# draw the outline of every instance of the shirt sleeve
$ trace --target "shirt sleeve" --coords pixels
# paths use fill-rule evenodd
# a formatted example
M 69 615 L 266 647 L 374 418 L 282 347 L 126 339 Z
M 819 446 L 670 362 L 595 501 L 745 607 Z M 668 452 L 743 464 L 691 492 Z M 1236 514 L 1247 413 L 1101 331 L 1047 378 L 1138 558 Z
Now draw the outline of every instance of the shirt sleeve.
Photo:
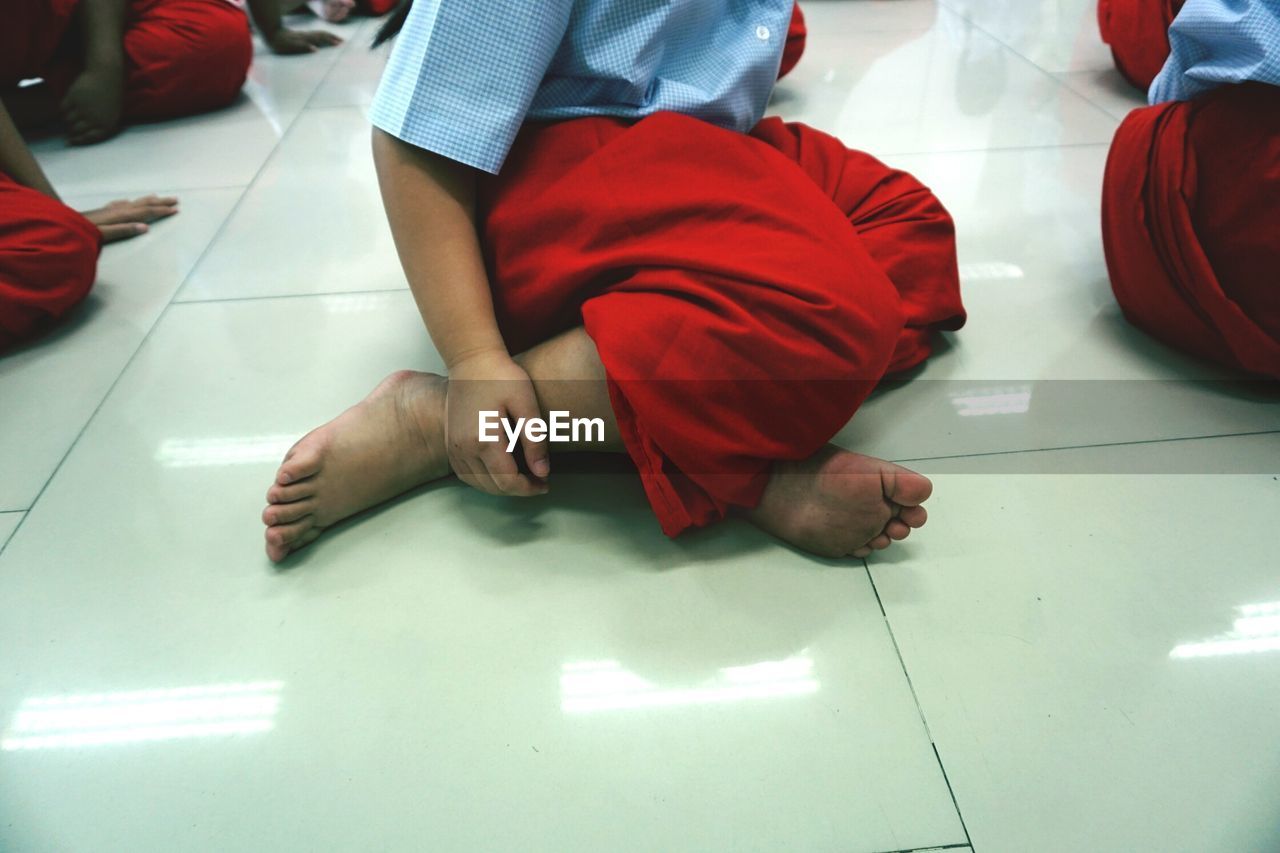
M 573 0 L 541 0 L 535 3 L 498 0 L 416 0 L 397 39 L 373 102 L 370 117 L 374 125 L 408 143 L 489 173 L 498 173 L 566 33 Z
M 1169 29 L 1170 56 L 1149 89 L 1148 100 L 1150 104 L 1189 99 L 1220 85 L 1253 80 L 1280 86 L 1280 3 L 1275 0 L 1187 0 Z

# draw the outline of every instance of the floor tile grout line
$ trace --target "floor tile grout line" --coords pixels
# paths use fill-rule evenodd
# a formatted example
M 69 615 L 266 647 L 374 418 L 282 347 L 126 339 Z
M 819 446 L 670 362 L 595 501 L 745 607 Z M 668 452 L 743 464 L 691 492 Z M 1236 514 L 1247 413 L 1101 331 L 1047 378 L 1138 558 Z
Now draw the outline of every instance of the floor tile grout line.
M 1115 120 L 1119 122 L 1124 120 L 1125 115 L 1117 115 L 1108 108 L 1095 101 L 1087 92 L 1070 83 L 1070 75 L 1078 73 L 1088 73 L 1086 72 L 1067 72 L 1049 72 L 1065 86 L 1081 97 L 1096 104 Z M 1144 105 L 1137 105 L 1129 109 L 1134 109 L 1139 108 Z
M 1211 434 L 1191 436 L 1177 436 L 1166 438 L 1141 439 L 1129 441 L 1103 442 L 1092 444 L 1069 445 L 1039 448 L 988 451 L 975 453 L 903 458 L 892 460 L 898 463 L 934 461 L 1020 454 L 1025 453 L 1040 453 L 1069 450 L 1147 445 L 1178 442 L 1216 439 L 1237 438 L 1277 434 L 1280 430 L 1258 430 L 1248 432 Z
M 249 193 L 274 159 L 296 126 L 298 121 L 323 81 L 332 70 L 332 65 L 322 77 L 304 103 L 289 120 L 288 125 L 259 166 L 251 180 L 240 189 L 240 194 L 186 273 L 178 283 L 173 293 L 95 406 L 31 502 L 22 519 L 0 551 L 0 557 L 27 522 L 39 501 L 77 446 L 121 380 L 174 304 L 177 297 L 220 238 Z
M 887 631 L 922 724 L 929 739 L 939 769 L 942 774 L 955 811 L 965 836 L 965 844 L 972 848 L 972 840 L 941 757 L 921 703 L 903 656 L 890 620 L 888 616 L 867 560 L 862 558 L 864 570 L 870 584 Z M 954 845 L 958 847 L 965 845 Z
M 171 304 L 178 305 L 194 305 L 217 304 L 232 302 L 242 302 L 263 301 L 281 299 L 299 299 L 344 296 L 355 296 L 410 292 L 407 285 L 399 288 L 381 288 L 366 290 L 334 291 L 328 291 L 305 293 L 271 294 L 255 296 L 214 297 L 186 300 L 176 300 Z
M 322 76 L 313 90 L 309 95 L 300 110 L 299 114 L 312 108 L 312 104 L 318 93 L 322 89 L 344 57 L 351 51 L 356 49 L 357 42 L 354 36 L 344 40 L 343 48 Z M 363 36 L 363 27 L 358 32 Z
M 967 844 L 970 850 L 974 850 L 974 846 L 962 813 L 952 785 L 942 760 L 936 743 L 931 743 L 931 747 L 935 755 L 936 761 L 942 774 L 958 818 L 964 831 Z
M 18 525 L 0 542 L 0 556 L 2 556 L 9 543 L 13 539 L 21 525 L 21 518 Z M 24 518 L 27 511 L 23 510 L 17 511 L 4 511 L 0 512 L 0 516 L 11 514 L 23 514 Z
M 952 4 L 953 0 L 936 0 L 940 7 L 957 16 L 1031 66 L 1079 98 L 1112 121 L 1120 121 L 1100 104 L 1075 89 L 1056 77 L 1055 73 L 1045 68 L 993 33 L 980 23 L 961 10 L 956 8 Z
M 907 669 L 894 633 L 873 578 L 866 558 L 862 558 L 865 573 L 871 586 L 891 640 L 895 652 L 905 677 L 919 716 L 931 743 L 933 742 L 933 737 L 909 673 Z
M 250 185 L 246 184 L 232 184 L 213 186 L 168 187 L 142 189 L 137 187 L 108 189 L 94 189 L 88 192 L 66 194 L 73 199 L 102 196 L 125 197 L 136 197 L 140 194 L 145 195 L 154 192 L 162 192 L 176 194 L 241 190 L 246 189 Z

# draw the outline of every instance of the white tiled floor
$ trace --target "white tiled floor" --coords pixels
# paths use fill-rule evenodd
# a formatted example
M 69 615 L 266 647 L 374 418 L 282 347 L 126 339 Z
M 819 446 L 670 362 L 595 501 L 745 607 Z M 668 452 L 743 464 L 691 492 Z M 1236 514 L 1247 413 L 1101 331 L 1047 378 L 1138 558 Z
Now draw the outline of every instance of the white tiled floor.
M 775 111 L 829 130 L 929 182 L 956 216 L 969 322 L 911 383 L 879 393 L 840 436 L 851 447 L 912 463 L 936 479 L 929 528 L 863 567 L 807 559 L 736 523 L 669 542 L 655 530 L 636 482 L 619 465 L 569 459 L 552 500 L 511 504 L 449 485 L 430 487 L 337 529 L 285 570 L 271 568 L 261 553 L 260 502 L 279 452 L 397 368 L 439 369 L 398 269 L 376 193 L 363 117 L 385 52 L 366 53 L 372 21 L 344 28 L 346 46 L 301 59 L 259 56 L 245 99 L 221 114 L 132 130 L 96 150 L 37 146 L 52 175 L 77 203 L 174 188 L 184 212 L 145 238 L 107 249 L 96 294 L 72 327 L 0 364 L 0 850 L 98 851 L 371 849 L 1020 851 L 1280 850 L 1280 565 L 1272 529 L 1280 504 L 1280 396 L 1170 352 L 1125 325 L 1109 294 L 1098 231 L 1099 184 L 1110 134 L 1139 99 L 1117 82 L 1087 0 L 811 0 L 809 53 L 776 96 Z

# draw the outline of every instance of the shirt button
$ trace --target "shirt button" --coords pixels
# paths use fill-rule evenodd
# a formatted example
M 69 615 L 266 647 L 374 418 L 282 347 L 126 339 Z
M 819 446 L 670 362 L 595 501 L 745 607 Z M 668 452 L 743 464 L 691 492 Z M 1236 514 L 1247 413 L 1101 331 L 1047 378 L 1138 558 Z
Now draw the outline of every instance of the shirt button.
M 770 31 L 768 27 L 761 25 L 756 28 L 756 34 L 757 38 L 763 41 L 769 39 L 770 35 Z

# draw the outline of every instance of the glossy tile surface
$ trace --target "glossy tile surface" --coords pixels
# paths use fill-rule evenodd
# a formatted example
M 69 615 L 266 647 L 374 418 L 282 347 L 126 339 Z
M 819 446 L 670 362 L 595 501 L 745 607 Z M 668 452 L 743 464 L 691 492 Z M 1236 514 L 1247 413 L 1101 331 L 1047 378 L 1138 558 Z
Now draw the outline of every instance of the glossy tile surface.
M 1131 110 L 1147 106 L 1146 94 L 1125 80 L 1113 66 L 1102 69 L 1057 73 L 1055 78 L 1104 109 L 1115 118 L 1122 120 Z
M 1280 581 L 1273 530 L 1280 504 L 1276 441 L 1270 441 L 1256 475 L 938 475 L 928 534 L 903 564 L 891 557 L 872 561 L 872 575 L 976 850 L 1272 850 L 1280 847 Z M 1117 448 L 1116 457 L 1145 452 L 1139 448 Z
M 1003 0 L 945 0 L 944 4 L 963 16 L 969 23 L 994 37 L 1042 69 L 1052 72 L 1063 72 L 1110 68 L 1112 64 L 1109 48 L 1100 39 L 1095 0 L 1022 0 L 1016 3 Z
M 778 86 L 770 112 L 835 133 L 850 145 L 883 155 L 912 152 L 998 149 L 1109 142 L 1117 123 L 1111 116 L 957 14 L 940 8 L 926 29 L 898 29 L 846 27 L 811 30 L 803 62 Z
M 407 288 L 382 207 L 372 160 L 369 124 L 361 107 L 313 109 L 301 116 L 228 221 L 206 257 L 179 294 L 179 301 Z
M 1280 581 L 1273 523 L 1280 511 L 1280 393 L 1168 351 L 1125 324 L 1110 294 L 1099 231 L 1099 193 L 1109 140 L 1125 113 L 1143 99 L 1119 80 L 1097 35 L 1093 0 L 810 0 L 808 53 L 775 94 L 772 112 L 809 122 L 922 178 L 955 216 L 968 321 L 909 382 L 882 388 L 837 439 L 847 447 L 909 463 L 936 479 L 927 528 L 864 567 L 808 559 L 735 522 L 671 542 L 659 534 L 634 477 L 615 461 L 563 457 L 550 499 L 508 503 L 444 483 L 339 527 L 282 570 L 265 562 L 258 517 L 275 462 L 298 436 L 344 409 L 393 369 L 440 370 L 395 258 L 373 174 L 365 115 L 387 50 L 367 51 L 375 20 L 340 26 L 344 47 L 296 59 L 259 54 L 242 100 L 217 114 L 132 129 L 101 148 L 69 150 L 46 140 L 36 148 L 63 193 L 80 206 L 160 188 L 181 191 L 184 212 L 147 237 L 107 249 L 98 290 L 72 325 L 0 364 L 0 689 L 0 850 L 420 850 L 627 850 L 1056 851 L 1280 849 Z
M 384 66 L 390 53 L 392 43 L 387 43 L 375 50 L 369 48 L 381 21 L 372 19 L 359 24 L 348 37 L 352 45 L 339 59 L 316 91 L 310 103 L 314 107 L 345 106 L 366 106 L 371 103 Z
M 274 571 L 264 559 L 256 517 L 276 459 L 294 435 L 354 397 L 394 366 L 435 367 L 406 292 L 308 300 L 286 299 L 175 305 L 165 316 L 3 556 L 0 643 L 10 661 L 1 690 L 0 822 L 20 846 L 83 847 L 102 837 L 131 839 L 133 848 L 278 849 L 409 847 L 428 834 L 439 849 L 759 849 L 890 850 L 964 841 L 962 829 L 863 566 L 817 564 L 740 525 L 673 543 L 656 530 L 636 480 L 624 474 L 562 474 L 556 500 L 537 505 L 490 500 L 455 484 L 431 489 L 343 530 L 292 567 Z M 62 537 L 68 514 L 87 504 L 99 508 Z M 137 500 L 117 500 L 123 483 Z

